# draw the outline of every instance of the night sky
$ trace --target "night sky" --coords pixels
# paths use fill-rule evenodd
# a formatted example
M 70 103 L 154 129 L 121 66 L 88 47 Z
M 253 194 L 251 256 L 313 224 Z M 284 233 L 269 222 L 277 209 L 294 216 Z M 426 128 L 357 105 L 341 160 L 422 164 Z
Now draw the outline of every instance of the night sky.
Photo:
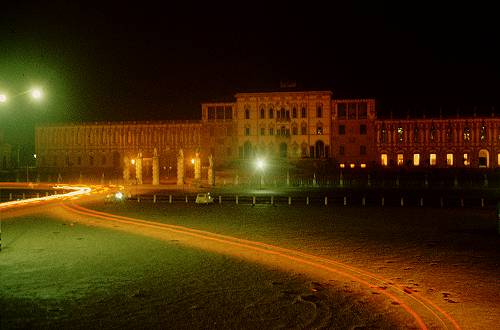
M 326 2 L 274 5 L 270 7 L 268 3 L 248 2 L 248 8 L 236 2 L 213 6 L 194 4 L 184 7 L 144 5 L 138 2 L 134 7 L 122 2 L 104 7 L 46 3 L 42 4 L 3 5 L 0 15 L 0 90 L 7 90 L 12 94 L 26 89 L 32 84 L 42 85 L 47 94 L 43 104 L 34 104 L 21 97 L 14 98 L 0 112 L 0 125 L 10 140 L 20 139 L 22 131 L 44 122 L 112 120 L 199 119 L 201 101 L 231 100 L 235 92 L 279 90 L 281 80 L 294 80 L 301 89 L 326 89 L 334 91 L 334 97 L 373 97 L 379 99 L 380 115 L 407 116 L 438 115 L 441 108 L 443 115 L 461 113 L 472 115 L 475 105 L 478 113 L 491 113 L 491 106 L 496 106 L 500 115 L 500 61 L 498 24 L 494 8 L 457 5 L 450 7 L 397 7 L 379 5 L 331 5 L 325 7 Z

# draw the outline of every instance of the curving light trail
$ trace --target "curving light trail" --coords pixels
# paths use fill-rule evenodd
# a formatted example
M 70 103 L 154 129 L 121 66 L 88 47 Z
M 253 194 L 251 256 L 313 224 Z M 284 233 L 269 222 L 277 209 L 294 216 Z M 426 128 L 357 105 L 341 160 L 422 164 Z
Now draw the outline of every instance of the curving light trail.
M 18 200 L 0 203 L 0 210 L 4 210 L 24 206 L 31 205 L 35 205 L 39 203 L 48 202 L 58 200 L 63 200 L 72 199 L 80 197 L 84 195 L 89 195 L 93 189 L 91 187 L 85 186 L 57 185 L 57 186 L 50 187 L 56 191 L 59 190 L 70 191 L 60 194 L 56 194 L 48 196 L 38 197 L 20 200 Z
M 446 312 L 430 300 L 418 294 L 413 290 L 400 285 L 392 284 L 389 280 L 364 270 L 330 259 L 309 254 L 299 251 L 272 245 L 204 231 L 180 226 L 148 221 L 101 212 L 85 208 L 75 204 L 62 206 L 67 209 L 78 214 L 131 225 L 163 230 L 190 236 L 195 238 L 254 251 L 263 255 L 269 255 L 282 258 L 339 276 L 354 281 L 371 290 L 375 290 L 398 304 L 413 318 L 420 329 L 427 329 L 439 324 L 445 329 L 460 329 L 458 323 Z

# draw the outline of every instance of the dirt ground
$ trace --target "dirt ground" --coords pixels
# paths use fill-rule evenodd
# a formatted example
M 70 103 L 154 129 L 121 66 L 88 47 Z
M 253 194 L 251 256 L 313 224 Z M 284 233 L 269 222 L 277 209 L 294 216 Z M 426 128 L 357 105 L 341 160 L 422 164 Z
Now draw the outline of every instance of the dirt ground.
M 412 328 L 412 324 L 402 323 L 396 309 L 380 310 L 356 291 L 298 273 L 255 263 L 186 246 L 176 241 L 162 241 L 73 221 L 54 221 L 52 216 L 38 215 L 5 221 L 2 228 L 5 249 L 0 253 L 0 300 L 2 312 L 2 328 L 55 327 L 215 328 Z M 177 204 L 128 203 L 124 205 L 94 204 L 90 207 L 108 212 L 179 225 L 287 247 L 326 257 L 368 270 L 419 291 L 435 302 L 455 318 L 463 329 L 494 328 L 499 320 L 499 237 L 496 233 L 496 220 L 490 211 L 393 208 L 341 208 L 272 206 L 214 205 L 205 207 Z

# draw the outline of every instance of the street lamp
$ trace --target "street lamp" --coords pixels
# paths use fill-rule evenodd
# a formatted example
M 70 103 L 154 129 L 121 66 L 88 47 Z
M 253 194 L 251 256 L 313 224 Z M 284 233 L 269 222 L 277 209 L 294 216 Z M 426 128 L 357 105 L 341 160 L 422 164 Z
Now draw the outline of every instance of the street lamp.
M 31 98 L 37 101 L 43 98 L 43 93 L 41 89 L 39 88 L 32 88 L 25 91 L 19 93 L 13 96 L 12 98 L 16 98 L 16 97 L 28 94 L 30 94 Z M 6 92 L 0 91 L 0 104 L 6 104 L 9 99 L 9 97 Z M 26 181 L 29 182 L 29 162 L 26 166 Z M 0 216 L 0 252 L 2 247 L 1 242 L 1 225 L 2 221 Z M 19 148 L 18 150 L 18 169 L 19 167 Z M 32 156 L 36 159 L 36 153 Z M 0 211 L 0 215 L 1 217 L 1 213 Z
M 36 101 L 38 101 L 42 99 L 44 95 L 42 88 L 34 87 L 16 94 L 11 97 L 6 93 L 2 91 L 0 91 L 0 103 L 7 103 L 9 99 L 14 98 L 28 94 L 29 94 L 32 99 Z
M 260 180 L 259 189 L 262 189 L 263 171 L 265 167 L 265 163 L 263 159 L 257 159 L 256 166 L 257 168 L 260 173 Z

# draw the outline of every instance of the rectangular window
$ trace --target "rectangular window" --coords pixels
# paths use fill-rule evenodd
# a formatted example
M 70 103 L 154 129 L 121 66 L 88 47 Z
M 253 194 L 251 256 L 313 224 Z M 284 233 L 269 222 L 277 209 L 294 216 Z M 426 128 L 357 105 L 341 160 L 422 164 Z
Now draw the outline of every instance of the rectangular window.
M 420 154 L 413 154 L 413 165 L 415 166 L 419 166 L 420 164 Z
M 367 103 L 365 102 L 360 102 L 362 103 L 358 103 L 358 119 L 366 119 L 367 117 Z
M 446 156 L 447 167 L 448 166 L 453 166 L 453 154 L 449 153 Z
M 224 111 L 224 107 L 222 106 L 217 106 L 216 111 L 216 119 L 219 120 L 223 120 L 224 118 L 225 113 Z
M 269 128 L 269 135 L 272 136 L 274 135 L 274 128 Z
M 356 119 L 356 103 L 348 103 L 348 119 Z
M 317 135 L 322 135 L 323 133 L 323 127 L 319 126 L 317 128 Z
M 265 128 L 262 127 L 260 130 L 260 133 L 262 136 L 265 135 Z
M 339 125 L 339 135 L 345 135 L 345 125 Z
M 347 109 L 346 103 L 339 103 L 337 106 L 338 115 L 338 119 L 346 119 L 346 107 Z
M 401 154 L 397 154 L 397 165 L 399 166 L 403 166 L 404 164 L 404 155 L 400 153 Z
M 437 155 L 435 153 L 431 153 L 430 155 L 429 162 L 430 166 L 435 166 L 437 163 Z
M 248 136 L 250 135 L 250 128 L 249 127 L 245 127 L 245 135 Z
M 225 119 L 227 120 L 231 120 L 232 118 L 232 107 L 230 106 L 226 106 L 225 109 Z
M 469 166 L 470 164 L 470 160 L 469 155 L 468 153 L 464 153 L 463 156 L 463 163 L 465 166 Z
M 208 107 L 208 120 L 214 120 L 215 118 L 215 107 Z
M 500 153 L 498 154 L 497 155 L 497 165 L 500 166 Z
M 367 128 L 365 124 L 361 124 L 363 125 L 360 125 L 360 135 L 366 135 L 367 131 Z
M 304 126 L 301 126 L 301 134 L 303 135 L 307 135 L 307 128 L 304 124 Z
M 388 164 L 388 159 L 387 154 L 381 154 L 381 165 L 383 166 L 387 166 Z
M 344 155 L 345 153 L 345 147 L 344 146 L 340 146 L 339 149 L 339 153 L 340 155 Z
M 360 145 L 360 155 L 366 155 L 366 146 L 362 145 Z

